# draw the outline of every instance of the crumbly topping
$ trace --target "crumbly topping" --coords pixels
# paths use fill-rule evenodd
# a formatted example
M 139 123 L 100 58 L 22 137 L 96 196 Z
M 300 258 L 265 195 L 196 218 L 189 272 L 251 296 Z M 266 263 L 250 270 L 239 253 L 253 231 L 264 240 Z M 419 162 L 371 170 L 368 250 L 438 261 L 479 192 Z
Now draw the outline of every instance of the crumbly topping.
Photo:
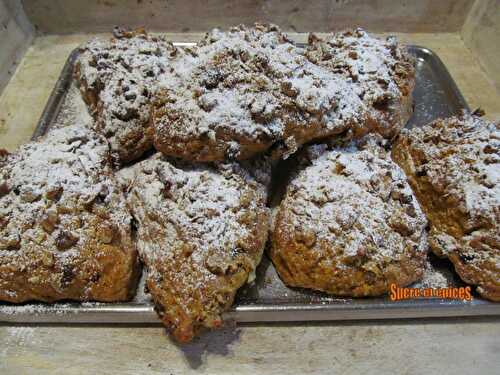
M 132 167 L 135 172 L 121 172 L 127 185 L 129 205 L 137 222 L 137 233 L 138 249 L 147 269 L 147 284 L 163 319 L 173 329 L 175 337 L 182 341 L 189 340 L 199 326 L 214 327 L 220 325 L 222 312 L 231 304 L 237 289 L 248 281 L 260 260 L 267 237 L 267 210 L 264 196 L 258 182 L 247 179 L 239 173 L 240 169 L 230 165 L 211 166 L 207 165 L 186 164 L 157 155 Z
M 321 44 L 317 40 L 306 50 L 295 46 L 276 26 L 256 24 L 253 28 L 236 27 L 225 33 L 216 29 L 207 34 L 196 47 L 182 49 L 174 47 L 163 39 L 149 36 L 144 31 L 118 32 L 117 37 L 109 41 L 97 39 L 90 41 L 83 49 L 77 64 L 82 90 L 94 92 L 97 103 L 91 103 L 91 111 L 96 111 L 97 129 L 109 139 L 113 150 L 119 153 L 122 164 L 137 158 L 151 146 L 152 135 L 149 129 L 150 103 L 155 92 L 155 145 L 165 154 L 190 160 L 213 161 L 231 158 L 244 160 L 273 147 L 277 155 L 289 156 L 302 144 L 314 139 L 349 131 L 357 136 L 373 131 L 392 136 L 404 123 L 403 115 L 396 115 L 403 105 L 398 99 L 411 91 L 411 63 L 394 39 L 380 41 L 359 30 L 350 38 L 348 33 L 335 35 L 330 42 Z M 348 56 L 350 69 L 339 69 L 335 54 Z M 393 108 L 389 114 L 377 115 L 372 108 L 385 106 Z M 333 52 L 326 49 L 334 46 L 338 38 L 344 46 Z
M 458 209 L 470 215 L 471 222 L 480 222 L 484 220 L 491 224 L 499 222 L 500 208 L 500 123 L 490 123 L 470 114 L 465 114 L 461 117 L 453 117 L 448 119 L 435 121 L 424 127 L 405 133 L 413 147 L 425 153 L 425 160 L 417 173 L 425 174 L 438 192 L 442 192 L 443 196 L 452 196 L 457 197 Z
M 246 144 L 260 144 L 259 153 L 275 143 L 293 153 L 299 145 L 316 137 L 339 133 L 354 126 L 362 126 L 366 110 L 362 101 L 352 90 L 344 77 L 336 75 L 308 60 L 303 53 L 303 49 L 297 47 L 275 26 L 256 25 L 252 28 L 236 27 L 225 33 L 216 29 L 209 33 L 196 47 L 177 51 L 177 58 L 173 59 L 168 70 L 161 78 L 154 119 L 157 142 L 173 143 L 172 155 L 182 150 L 182 143 L 199 138 L 217 150 L 217 155 L 211 160 L 219 160 L 228 157 L 243 159 L 249 157 Z
M 150 86 L 135 73 L 114 73 L 99 96 L 98 113 L 95 127 L 99 133 L 105 135 L 108 139 L 112 150 L 117 153 L 122 164 L 140 157 L 144 151 L 152 148 L 152 137 L 147 134 L 149 125 L 150 109 Z
M 175 49 L 171 44 L 161 37 L 154 37 L 148 34 L 143 30 L 138 30 L 131 32 L 125 32 L 115 29 L 113 38 L 109 39 L 95 38 L 80 48 L 80 54 L 77 64 L 80 68 L 81 78 L 85 81 L 88 88 L 99 92 L 109 80 L 118 72 L 134 72 L 146 83 L 153 83 L 158 76 L 164 72 L 167 64 L 166 55 Z
M 408 249 L 423 257 L 427 250 L 427 244 L 425 232 L 426 220 L 410 188 L 402 171 L 387 155 L 384 149 L 377 145 L 376 138 L 372 138 L 365 144 L 352 144 L 344 148 L 330 148 L 324 144 L 312 146 L 308 149 L 311 165 L 301 171 L 290 183 L 282 206 L 289 210 L 287 233 L 296 233 L 296 238 L 314 251 L 323 251 L 335 244 L 335 248 L 338 252 L 332 260 L 340 268 L 345 267 L 358 257 L 366 260 L 363 267 L 367 270 L 375 269 L 408 256 Z
M 132 32 L 126 32 L 115 29 L 115 37 L 110 40 L 94 39 L 81 48 L 81 53 L 77 62 L 77 78 L 80 82 L 82 91 L 89 91 L 95 94 L 97 103 L 90 103 L 90 108 L 96 118 L 95 128 L 110 141 L 111 150 L 117 153 L 122 164 L 140 157 L 144 151 L 152 148 L 152 133 L 147 130 L 149 123 L 151 96 L 158 78 L 165 70 L 169 63 L 169 55 L 177 50 L 168 42 L 160 37 L 153 37 L 140 30 Z
M 148 213 L 153 213 L 158 223 L 166 225 L 168 235 L 161 239 L 162 246 L 157 246 L 153 243 L 142 244 L 142 252 L 151 261 L 175 256 L 175 250 L 180 239 L 188 240 L 193 247 L 190 258 L 204 268 L 203 262 L 210 253 L 220 253 L 226 256 L 244 250 L 244 238 L 250 236 L 253 228 L 250 211 L 257 212 L 264 208 L 264 196 L 255 194 L 254 188 L 259 184 L 254 181 L 249 184 L 238 174 L 234 172 L 234 167 L 229 164 L 221 164 L 217 169 L 200 165 L 189 165 L 178 162 L 174 165 L 158 155 L 131 168 L 139 172 L 135 174 L 129 194 L 139 207 L 132 207 L 139 222 L 139 235 L 153 224 L 143 223 L 143 220 L 152 219 Z M 214 276 L 209 272 L 205 272 L 208 278 Z M 180 231 L 175 233 L 170 230 Z
M 104 220 L 92 241 L 96 241 L 106 244 L 113 240 L 114 232 L 124 234 L 130 230 L 130 217 L 111 174 L 108 145 L 104 140 L 83 127 L 74 126 L 53 130 L 41 141 L 25 144 L 12 154 L 3 153 L 0 158 L 0 264 L 5 266 L 9 265 L 12 272 L 21 272 L 28 262 L 36 262 L 33 255 L 37 253 L 43 265 L 54 268 L 54 286 L 59 282 L 63 283 L 69 278 L 68 271 L 72 266 L 89 239 L 88 233 L 93 229 L 97 216 Z M 37 284 L 36 278 L 34 274 L 28 282 Z M 3 281 L 0 277 L 0 288 Z
M 462 116 L 441 120 L 437 120 L 424 127 L 402 133 L 413 153 L 419 157 L 415 162 L 415 174 L 426 181 L 438 195 L 451 205 L 450 216 L 456 210 L 462 220 L 454 219 L 456 226 L 460 226 L 464 238 L 458 238 L 457 230 L 440 231 L 444 226 L 440 223 L 432 223 L 439 226 L 432 230 L 434 242 L 443 256 L 458 250 L 467 265 L 482 264 L 486 261 L 495 267 L 497 275 L 500 274 L 500 253 L 498 245 L 500 239 L 498 230 L 500 221 L 500 123 L 491 123 L 468 113 L 463 113 Z
M 493 123 L 486 121 L 475 115 L 464 111 L 460 116 L 437 120 L 423 127 L 403 132 L 393 148 L 394 157 L 406 171 L 431 225 L 429 241 L 432 250 L 439 256 L 448 257 L 454 265 L 456 271 L 465 282 L 478 286 L 477 291 L 484 297 L 496 301 L 500 300 L 500 172 L 500 122 Z
M 404 119 L 396 118 L 396 114 L 405 103 L 405 98 L 411 95 L 414 84 L 415 75 L 414 60 L 407 52 L 405 48 L 398 43 L 395 37 L 388 37 L 384 39 L 374 37 L 362 29 L 351 30 L 333 34 L 322 40 L 312 33 L 309 37 L 309 43 L 305 54 L 310 61 L 321 66 L 338 75 L 345 77 L 350 87 L 363 102 L 372 109 L 372 114 L 378 122 L 382 122 L 381 134 L 391 133 L 395 135 L 404 125 Z

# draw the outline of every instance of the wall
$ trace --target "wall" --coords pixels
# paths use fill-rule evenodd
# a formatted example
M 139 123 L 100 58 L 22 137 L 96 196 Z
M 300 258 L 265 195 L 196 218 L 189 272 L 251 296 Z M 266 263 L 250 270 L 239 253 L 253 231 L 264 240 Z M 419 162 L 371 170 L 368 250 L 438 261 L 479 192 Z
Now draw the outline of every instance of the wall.
M 23 0 L 26 13 L 39 31 L 46 33 L 105 32 L 110 30 L 114 25 L 145 26 L 151 30 L 174 32 L 203 32 L 214 27 L 226 27 L 241 23 L 251 24 L 257 20 L 265 22 L 274 22 L 287 31 L 329 31 L 359 25 L 376 32 L 392 31 L 405 32 L 459 32 L 473 1 L 469 0 L 296 0 L 167 0 Z
M 7 84 L 21 58 L 33 39 L 34 33 L 34 29 L 27 19 L 20 2 L 15 0 L 0 0 L 0 93 Z
M 500 92 L 500 0 L 476 0 L 465 22 L 461 33 L 465 44 L 477 57 L 480 63 L 495 86 L 498 92 Z

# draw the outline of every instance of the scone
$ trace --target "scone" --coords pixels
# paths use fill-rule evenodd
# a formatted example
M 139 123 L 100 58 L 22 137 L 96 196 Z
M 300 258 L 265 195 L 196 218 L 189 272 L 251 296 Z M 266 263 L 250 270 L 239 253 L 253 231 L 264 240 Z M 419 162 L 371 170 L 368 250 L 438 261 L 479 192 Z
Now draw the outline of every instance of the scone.
M 136 249 L 131 236 L 131 217 L 126 208 L 125 199 L 111 174 L 109 151 L 106 141 L 89 130 L 82 127 L 75 126 L 52 131 L 43 140 L 26 144 L 13 153 L 2 152 L 0 156 L 0 300 L 17 303 L 32 300 L 49 302 L 66 299 L 84 301 L 126 301 L 134 295 L 137 278 L 139 273 Z
M 178 341 L 189 342 L 203 327 L 216 328 L 222 325 L 221 314 L 231 306 L 238 288 L 253 279 L 255 269 L 260 261 L 268 232 L 268 210 L 265 205 L 264 189 L 246 173 L 242 177 L 240 168 L 233 165 L 222 165 L 215 167 L 185 164 L 156 155 L 133 166 L 133 172 L 129 174 L 128 199 L 129 205 L 137 222 L 137 233 L 138 249 L 147 271 L 146 286 L 153 298 L 159 316 Z
M 228 159 L 244 160 L 271 149 L 275 157 L 286 157 L 295 152 L 300 145 L 315 139 L 346 132 L 365 133 L 373 127 L 365 104 L 353 91 L 345 78 L 309 61 L 304 55 L 304 50 L 296 46 L 275 26 L 258 24 L 251 28 L 236 27 L 225 33 L 216 29 L 209 33 L 196 47 L 178 50 L 165 74 L 161 77 L 153 108 L 154 142 L 156 149 L 167 155 L 191 161 L 222 161 Z
M 490 123 L 474 115 L 464 113 L 460 116 L 442 120 L 437 120 L 421 128 L 417 128 L 403 133 L 394 145 L 393 154 L 394 159 L 405 171 L 419 201 L 431 224 L 430 243 L 432 250 L 439 256 L 448 257 L 454 265 L 456 272 L 465 282 L 477 286 L 477 290 L 483 297 L 500 302 L 500 123 Z
M 122 165 L 137 159 L 145 152 L 152 148 L 153 134 L 150 124 L 150 111 L 151 97 L 159 75 L 163 73 L 168 65 L 169 55 L 177 50 L 171 44 L 159 37 L 150 36 L 143 30 L 137 30 L 128 32 L 115 28 L 114 37 L 110 40 L 95 38 L 80 49 L 80 54 L 75 65 L 75 77 L 79 85 L 83 97 L 88 105 L 89 109 L 95 120 L 95 130 L 107 138 L 111 146 L 111 150 Z
M 298 156 L 303 166 L 292 177 L 275 219 L 270 256 L 282 280 L 289 286 L 315 289 L 339 296 L 376 296 L 386 293 L 392 283 L 402 287 L 420 279 L 424 269 L 427 251 L 426 220 L 411 190 L 401 169 L 394 163 L 381 145 L 383 141 L 380 136 L 371 136 L 349 146 L 337 147 L 324 144 L 310 146 Z
M 403 128 L 413 112 L 412 92 L 415 85 L 415 60 L 407 51 L 405 46 L 398 43 L 395 37 L 377 38 L 361 29 L 357 29 L 333 34 L 323 39 L 311 34 L 309 38 L 306 55 L 309 60 L 348 80 L 352 89 L 370 109 L 370 117 L 374 120 L 370 123 L 374 126 L 372 130 L 388 138 L 393 138 Z

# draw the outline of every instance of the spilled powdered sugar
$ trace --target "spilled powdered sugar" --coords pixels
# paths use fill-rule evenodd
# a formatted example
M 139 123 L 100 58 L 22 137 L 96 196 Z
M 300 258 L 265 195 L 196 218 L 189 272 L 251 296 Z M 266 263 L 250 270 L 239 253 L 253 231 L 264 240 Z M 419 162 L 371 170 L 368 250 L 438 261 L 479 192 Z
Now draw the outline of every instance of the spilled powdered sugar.
M 425 264 L 424 273 L 423 271 L 422 279 L 411 286 L 414 288 L 444 288 L 448 287 L 453 284 L 453 275 L 452 271 L 448 268 L 444 269 L 434 267 L 428 259 Z
M 79 126 L 90 128 L 93 127 L 93 119 L 90 115 L 86 103 L 84 102 L 76 84 L 74 80 L 73 80 L 64 98 L 56 118 L 53 123 L 51 129 L 69 126 L 74 126 L 74 124 L 79 124 Z

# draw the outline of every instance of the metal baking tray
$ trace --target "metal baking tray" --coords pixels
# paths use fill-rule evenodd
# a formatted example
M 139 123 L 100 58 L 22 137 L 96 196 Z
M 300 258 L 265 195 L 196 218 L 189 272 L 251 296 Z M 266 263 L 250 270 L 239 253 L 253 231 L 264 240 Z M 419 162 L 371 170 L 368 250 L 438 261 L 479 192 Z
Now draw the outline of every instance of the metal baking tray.
M 286 287 L 279 278 L 271 262 L 265 255 L 262 263 L 259 265 L 255 282 L 240 289 L 232 309 L 225 314 L 225 319 L 241 322 L 264 322 L 348 320 L 471 316 L 500 315 L 500 303 L 495 303 L 484 300 L 475 295 L 471 301 L 449 300 L 433 298 L 408 300 L 395 302 L 390 301 L 389 297 L 367 298 L 337 298 L 313 291 Z M 22 305 L 0 304 L 0 322 L 31 323 L 117 323 L 130 324 L 159 322 L 150 299 L 143 295 L 129 303 L 77 303 L 71 302 L 52 304 L 37 303 Z M 416 86 L 414 92 L 415 112 L 406 127 L 420 126 L 439 117 L 446 117 L 457 114 L 463 109 L 469 109 L 467 104 L 446 68 L 436 54 L 425 48 L 417 46 L 409 46 L 409 50 L 416 58 Z M 51 127 L 63 125 L 62 112 L 73 112 L 64 109 L 79 96 L 72 78 L 73 66 L 79 50 L 75 50 L 69 57 L 50 97 L 33 136 L 36 138 L 46 133 Z M 446 284 L 440 286 L 464 286 L 453 272 L 451 263 L 446 260 L 440 260 L 430 255 L 431 270 L 430 275 Z

